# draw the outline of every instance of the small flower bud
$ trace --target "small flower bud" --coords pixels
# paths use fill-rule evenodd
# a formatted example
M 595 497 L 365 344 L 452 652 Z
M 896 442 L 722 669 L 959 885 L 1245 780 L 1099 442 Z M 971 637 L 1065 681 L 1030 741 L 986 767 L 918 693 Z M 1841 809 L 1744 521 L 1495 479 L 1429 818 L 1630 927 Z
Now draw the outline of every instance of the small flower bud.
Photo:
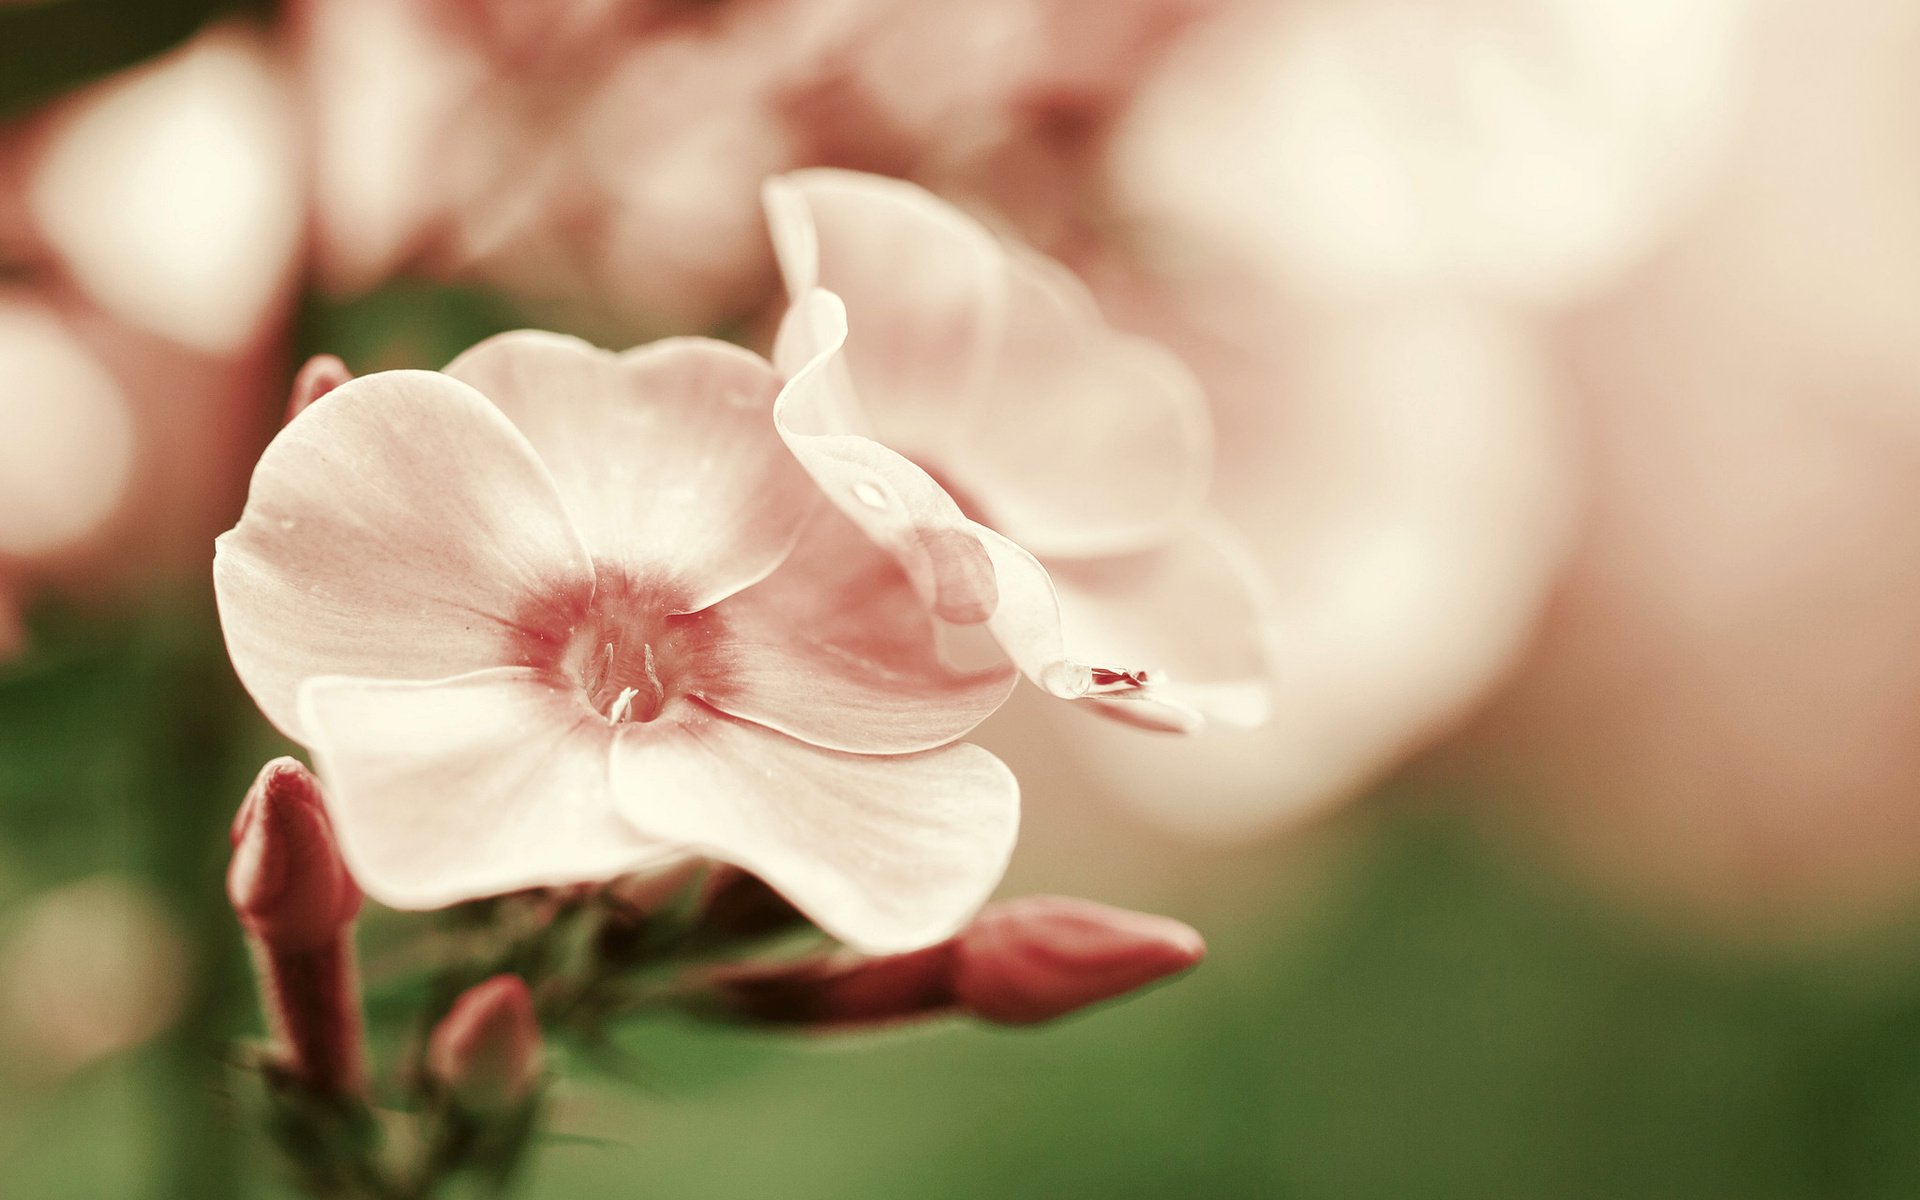
M 518 1107 L 533 1097 L 541 1071 L 541 1038 L 532 998 L 526 983 L 516 975 L 502 974 L 464 991 L 430 1034 L 426 1062 L 429 1077 L 467 1111 L 494 1112 Z
M 1181 922 L 1067 897 L 1033 896 L 992 905 L 955 939 L 952 987 L 959 1006 L 969 1014 L 997 1024 L 1018 1025 L 1048 1021 L 1102 1001 L 1115 998 L 1198 964 L 1206 952 L 1201 935 Z
M 228 895 L 247 932 L 278 949 L 307 950 L 334 939 L 357 915 L 363 897 L 341 858 L 329 819 L 321 802 L 318 780 L 298 761 L 282 757 L 264 766 L 237 814 L 232 832 L 233 855 L 228 874 Z
M 322 354 L 311 357 L 297 373 L 292 386 L 285 420 L 291 421 L 318 399 L 354 377 L 341 359 L 333 355 Z
M 708 978 L 704 999 L 717 1013 L 736 1020 L 822 1029 L 843 1029 L 884 1025 L 945 1012 L 952 1008 L 950 942 L 906 954 L 869 959 L 842 953 L 788 963 L 722 968 Z
M 314 777 L 299 762 L 283 757 L 264 766 L 237 815 L 232 832 L 234 851 L 228 874 L 228 895 L 252 945 L 262 998 L 287 1073 L 307 1091 L 319 1095 L 351 1095 L 363 1091 L 365 1076 L 362 1027 L 351 928 L 362 898 L 339 853 Z

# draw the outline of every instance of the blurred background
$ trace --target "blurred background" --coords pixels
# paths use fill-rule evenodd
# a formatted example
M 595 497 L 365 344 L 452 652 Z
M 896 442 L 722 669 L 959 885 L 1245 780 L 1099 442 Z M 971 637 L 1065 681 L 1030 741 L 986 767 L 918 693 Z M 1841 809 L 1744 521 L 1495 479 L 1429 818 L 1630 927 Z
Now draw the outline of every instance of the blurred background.
M 527 1195 L 597 1197 L 1914 1197 L 1920 1184 L 1920 5 L 1906 0 L 803 0 L 10 0 L 0 5 L 0 1171 L 8 1197 L 267 1197 L 281 1194 L 229 1098 L 228 1045 L 259 1024 L 223 885 L 227 822 L 259 762 L 284 749 L 237 688 L 219 644 L 206 568 L 306 354 L 336 352 L 356 371 L 442 364 L 486 333 L 533 324 L 616 346 L 696 331 L 762 346 L 779 303 L 756 195 L 765 174 L 820 163 L 911 177 L 1079 271 L 1112 321 L 1172 345 L 1208 384 L 1219 438 L 1215 502 L 1252 540 L 1276 593 L 1277 721 L 1264 731 L 1171 741 L 1019 696 L 980 735 L 1023 779 L 1026 831 L 1006 890 L 1064 892 L 1179 916 L 1210 936 L 1210 962 L 1174 987 L 1034 1033 L 935 1028 L 855 1040 L 783 1040 L 660 1020 L 625 1031 L 626 1071 L 568 1070 Z

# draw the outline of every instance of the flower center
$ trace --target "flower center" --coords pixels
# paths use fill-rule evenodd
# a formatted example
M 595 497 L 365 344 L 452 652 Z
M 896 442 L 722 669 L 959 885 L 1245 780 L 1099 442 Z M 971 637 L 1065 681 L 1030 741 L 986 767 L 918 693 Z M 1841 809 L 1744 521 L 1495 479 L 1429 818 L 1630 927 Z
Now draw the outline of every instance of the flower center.
M 707 653 L 714 643 L 719 619 L 714 613 L 676 614 L 676 598 L 668 588 L 637 582 L 618 570 L 601 566 L 595 591 L 565 606 L 565 623 L 551 633 L 536 636 L 524 649 L 522 662 L 549 670 L 576 686 L 585 702 L 613 725 L 656 721 L 690 696 L 696 682 L 711 668 Z

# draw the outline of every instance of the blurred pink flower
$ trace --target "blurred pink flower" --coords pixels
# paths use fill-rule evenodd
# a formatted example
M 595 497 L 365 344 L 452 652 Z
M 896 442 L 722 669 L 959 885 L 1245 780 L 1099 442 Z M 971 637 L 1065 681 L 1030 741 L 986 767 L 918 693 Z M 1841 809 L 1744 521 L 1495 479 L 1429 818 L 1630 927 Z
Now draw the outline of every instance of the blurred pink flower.
M 1476 776 L 1502 781 L 1503 817 L 1542 830 L 1612 881 L 1670 904 L 1678 899 L 1768 932 L 1871 918 L 1912 902 L 1920 881 L 1920 414 L 1920 109 L 1913 66 L 1920 43 L 1920 9 L 1906 0 L 1851 0 L 1837 5 L 1756 7 L 1749 52 L 1753 86 L 1735 125 L 1733 149 L 1701 212 L 1652 263 L 1564 324 L 1557 344 L 1577 384 L 1593 500 L 1535 653 L 1457 751 Z
M 837 506 L 898 560 L 935 613 L 952 624 L 983 624 L 1026 676 L 1055 696 L 1088 700 L 1113 717 L 1149 727 L 1192 732 L 1208 719 L 1253 726 L 1266 718 L 1268 685 L 1262 592 L 1235 536 L 1202 511 L 1213 453 L 1205 401 L 1189 371 L 1159 346 L 1111 330 L 1071 272 L 1021 246 L 1001 242 L 976 223 L 913 184 L 850 172 L 814 169 L 768 181 L 766 199 L 776 250 L 795 305 L 781 334 L 782 361 L 824 361 L 784 395 L 775 413 L 783 437 Z
M 1121 800 L 1162 828 L 1202 842 L 1232 842 L 1272 834 L 1360 793 L 1466 718 L 1525 651 L 1570 545 L 1580 483 L 1563 381 L 1533 322 L 1496 308 L 1441 296 L 1370 306 L 1329 306 L 1286 295 L 1269 281 L 1224 273 L 1105 290 L 1115 317 L 1164 340 L 1193 365 L 1215 405 L 1220 451 L 1213 503 L 1246 534 L 1253 558 L 1269 580 L 1274 635 L 1271 719 L 1257 730 L 1216 730 L 1182 745 L 1148 744 L 1090 722 L 1075 722 L 1061 746 L 1086 773 L 1076 786 Z M 1042 807 L 1037 774 L 1029 789 L 1035 811 Z
M 631 321 L 699 325 L 752 312 L 776 290 L 759 219 L 758 184 L 768 175 L 810 164 L 881 170 L 1007 209 L 1026 227 L 1055 226 L 1078 214 L 1085 183 L 1100 179 L 1091 147 L 1177 29 L 1219 0 L 1137 0 L 1099 6 L 1055 0 L 991 0 L 948 6 L 888 0 L 730 0 L 726 3 L 620 0 L 304 0 L 292 22 L 310 98 L 319 270 L 330 289 L 357 292 L 399 271 L 482 280 L 528 299 Z
M 751 308 L 769 287 L 771 273 L 758 223 L 757 183 L 791 161 L 769 100 L 785 75 L 814 60 L 835 24 L 836 0 L 740 0 L 725 4 L 558 2 L 516 5 L 470 0 L 307 0 L 296 13 L 295 34 L 307 82 L 314 161 L 318 266 L 324 283 L 337 291 L 360 291 L 401 270 L 483 280 L 531 299 L 642 321 L 706 324 Z
M 981 0 L 963 5 L 929 5 L 911 0 L 863 0 L 848 7 L 844 32 L 821 62 L 779 94 L 779 110 L 794 147 L 793 165 L 844 167 L 911 179 L 944 196 L 992 210 L 1014 224 L 1030 242 L 1056 252 L 1092 236 L 1104 203 L 1102 162 L 1108 131 L 1188 25 L 1223 5 L 1223 0 Z
M 828 506 L 776 436 L 770 414 L 783 381 L 763 359 L 723 343 L 683 338 L 616 355 L 555 335 L 518 332 L 480 343 L 440 373 L 387 371 L 341 384 L 297 417 L 263 455 L 241 523 L 219 541 L 214 578 L 229 649 L 241 678 L 271 721 L 315 753 L 347 860 L 369 894 L 399 907 L 430 907 L 519 888 L 605 879 L 692 850 L 754 871 L 835 936 L 866 951 L 897 951 L 939 940 L 961 925 L 997 882 L 1015 838 L 1017 787 L 1003 765 L 976 746 L 950 745 L 1002 702 L 1014 678 L 1005 667 L 957 674 L 938 663 L 929 623 L 902 574 Z M 803 365 L 797 388 L 829 365 Z
M 0 366 L 9 378 L 0 406 L 0 591 L 19 601 L 45 585 L 89 595 L 190 555 L 202 563 L 206 539 L 231 517 L 247 461 L 266 434 L 265 392 L 278 385 L 276 356 L 299 259 L 303 212 L 291 101 L 263 39 L 239 27 L 218 27 L 155 61 L 61 99 L 0 134 L 0 266 L 14 280 L 0 289 Z
M 1234 264 L 1258 259 L 1302 286 L 1349 298 L 1460 288 L 1480 297 L 1554 304 L 1588 294 L 1646 255 L 1710 180 L 1737 85 L 1744 0 L 1233 0 L 1170 56 L 1115 134 L 1113 173 L 1127 209 L 1158 227 L 1205 243 Z

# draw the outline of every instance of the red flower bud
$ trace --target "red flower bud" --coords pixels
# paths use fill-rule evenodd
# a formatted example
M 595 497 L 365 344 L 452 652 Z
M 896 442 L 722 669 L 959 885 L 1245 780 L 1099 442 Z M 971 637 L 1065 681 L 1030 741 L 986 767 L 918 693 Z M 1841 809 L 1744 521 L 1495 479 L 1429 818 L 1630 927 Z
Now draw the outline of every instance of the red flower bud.
M 516 975 L 502 974 L 466 990 L 430 1034 L 426 1062 L 428 1075 L 462 1106 L 475 1111 L 497 1111 L 518 1106 L 532 1097 L 541 1073 L 541 1039 L 532 997 L 525 982 Z
M 1020 1025 L 1048 1021 L 1101 1001 L 1117 997 L 1198 964 L 1205 955 L 1204 941 L 1196 931 L 1174 920 L 1066 897 L 1033 896 L 992 905 L 955 939 L 952 987 L 960 1008 L 974 1016 L 998 1024 Z
M 728 1017 L 762 1023 L 830 1029 L 883 1025 L 949 1011 L 955 1002 L 950 986 L 952 945 L 944 943 L 906 954 L 876 958 L 837 954 L 790 963 L 722 968 L 708 978 L 707 1000 Z
M 299 762 L 283 757 L 264 766 L 237 814 L 232 833 L 234 852 L 228 875 L 228 895 L 252 945 L 264 1005 L 286 1070 L 308 1090 L 321 1095 L 356 1094 L 365 1088 L 363 1036 L 351 930 L 362 896 L 341 859 L 314 777 Z
M 333 355 L 322 354 L 311 357 L 302 367 L 294 379 L 286 413 L 286 420 L 291 421 L 314 402 L 335 388 L 351 380 L 353 375 L 341 359 Z
M 298 761 L 283 757 L 266 764 L 256 779 L 236 817 L 232 832 L 233 855 L 228 874 L 228 895 L 247 932 L 278 949 L 307 950 L 334 939 L 356 917 L 363 897 L 341 858 L 329 820 L 322 804 L 318 781 Z

